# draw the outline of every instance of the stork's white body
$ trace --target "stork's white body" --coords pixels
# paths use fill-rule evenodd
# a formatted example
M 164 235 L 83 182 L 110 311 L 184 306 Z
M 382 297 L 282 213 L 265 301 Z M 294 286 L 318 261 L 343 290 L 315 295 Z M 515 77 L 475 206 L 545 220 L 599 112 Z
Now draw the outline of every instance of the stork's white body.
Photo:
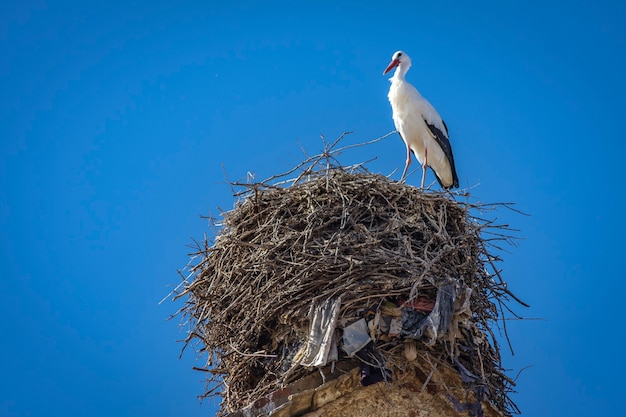
M 388 96 L 392 108 L 395 127 L 407 146 L 407 159 L 402 178 L 403 180 L 411 162 L 411 152 L 413 152 L 423 167 L 422 186 L 423 188 L 426 167 L 430 166 L 435 173 L 438 180 L 443 188 L 459 187 L 446 125 L 434 107 L 404 78 L 411 64 L 410 58 L 404 53 L 400 51 L 395 53 L 390 64 L 385 71 L 385 73 L 396 67 L 395 75 L 390 79 L 391 84 Z

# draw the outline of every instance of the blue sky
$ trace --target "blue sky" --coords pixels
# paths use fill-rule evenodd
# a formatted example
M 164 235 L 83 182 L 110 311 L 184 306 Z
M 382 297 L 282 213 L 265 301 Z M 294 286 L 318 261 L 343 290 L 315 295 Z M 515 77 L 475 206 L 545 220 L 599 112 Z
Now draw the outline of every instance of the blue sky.
M 157 304 L 179 280 L 176 271 L 187 263 L 188 244 L 210 230 L 199 216 L 232 207 L 233 200 L 223 174 L 223 166 L 231 179 L 243 179 L 249 171 L 264 179 L 302 160 L 299 144 L 312 153 L 321 149 L 320 133 L 331 139 L 348 130 L 347 144 L 374 139 L 394 129 L 387 97 L 388 80 L 382 73 L 394 51 L 402 48 L 414 61 L 407 78 L 433 103 L 448 125 L 462 187 L 471 187 L 472 198 L 484 202 L 514 202 L 528 217 L 504 210 L 488 214 L 520 230 L 518 245 L 504 255 L 503 274 L 512 290 L 533 307 L 517 312 L 544 320 L 508 322 L 515 355 L 504 354 L 504 363 L 512 376 L 523 368 L 514 398 L 526 416 L 609 416 L 623 413 L 625 359 L 620 350 L 624 273 L 619 264 L 624 248 L 622 156 L 625 150 L 626 121 L 626 3 L 602 1 L 361 2 L 359 6 L 337 0 L 293 5 L 289 2 L 153 2 L 4 1 L 0 6 L 0 303 L 0 376 L 0 416 L 213 416 L 216 403 L 199 404 L 196 396 L 203 391 L 203 374 L 191 370 L 197 357 L 189 351 L 179 360 L 183 332 L 168 318 L 181 304 Z M 346 163 L 377 157 L 369 169 L 386 175 L 404 166 L 404 147 L 396 135 L 346 156 Z M 417 186 L 421 176 L 416 172 L 407 181 Z

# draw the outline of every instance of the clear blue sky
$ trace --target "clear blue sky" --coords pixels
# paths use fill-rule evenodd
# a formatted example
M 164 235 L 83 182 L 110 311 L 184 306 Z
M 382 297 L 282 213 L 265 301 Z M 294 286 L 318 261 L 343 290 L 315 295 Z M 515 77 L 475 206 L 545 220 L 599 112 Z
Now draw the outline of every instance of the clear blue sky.
M 516 202 L 529 218 L 503 210 L 494 215 L 521 231 L 519 245 L 504 255 L 503 273 L 513 291 L 533 307 L 519 312 L 545 321 L 508 322 L 515 355 L 503 358 L 512 375 L 529 365 L 519 378 L 515 399 L 526 416 L 609 416 L 623 414 L 625 357 L 622 353 L 624 281 L 623 159 L 626 137 L 626 3 L 601 1 L 360 2 L 318 1 L 296 7 L 287 2 L 162 2 L 3 1 L 0 7 L 0 376 L 0 416 L 212 416 L 216 405 L 195 399 L 203 390 L 203 374 L 191 370 L 196 358 L 190 351 L 178 360 L 183 334 L 175 321 L 165 321 L 181 304 L 157 304 L 179 280 L 176 271 L 187 263 L 187 244 L 210 229 L 198 215 L 232 207 L 233 200 L 223 178 L 222 163 L 232 179 L 244 178 L 248 170 L 263 179 L 301 160 L 298 141 L 311 153 L 321 149 L 320 133 L 331 139 L 350 129 L 346 144 L 370 140 L 393 130 L 384 69 L 394 51 L 403 48 L 414 60 L 407 78 L 429 99 L 448 123 L 462 187 L 472 187 L 472 197 L 484 202 Z M 347 157 L 347 163 L 377 157 L 370 169 L 386 174 L 404 166 L 404 147 L 396 135 Z M 419 174 L 413 174 L 408 182 L 419 185 Z

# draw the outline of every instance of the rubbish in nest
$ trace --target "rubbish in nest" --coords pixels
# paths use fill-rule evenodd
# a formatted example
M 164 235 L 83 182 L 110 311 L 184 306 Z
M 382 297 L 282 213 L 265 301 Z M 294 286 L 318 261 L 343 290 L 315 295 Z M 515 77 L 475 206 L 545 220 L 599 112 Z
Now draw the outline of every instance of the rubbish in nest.
M 404 343 L 404 357 L 410 362 L 415 361 L 417 358 L 417 348 L 416 343 L 414 340 L 410 340 L 406 339 Z
M 388 300 L 384 300 L 381 304 L 380 307 L 380 311 L 383 315 L 393 317 L 400 317 L 401 315 L 401 308 L 399 307 L 394 303 Z
M 480 417 L 484 417 L 484 412 L 480 401 L 471 402 L 465 403 L 461 402 L 451 395 L 449 394 L 446 396 L 453 405 L 454 409 L 459 413 L 465 413 L 467 412 L 469 416 Z
M 418 339 L 422 336 L 422 323 L 428 318 L 428 314 L 422 312 L 411 308 L 403 308 L 401 321 L 402 335 L 405 337 L 410 337 Z
M 481 381 L 481 378 L 475 375 L 468 370 L 458 359 L 459 358 L 453 358 L 453 361 L 457 368 L 460 372 L 460 374 L 462 381 L 468 383 Z
M 398 337 L 401 335 L 402 327 L 402 321 L 401 317 L 393 317 L 391 320 L 389 328 L 389 337 Z
M 383 381 L 389 381 L 392 376 L 392 371 L 384 367 L 385 361 L 379 350 L 377 348 L 374 342 L 369 342 L 364 348 L 357 352 L 356 357 L 361 360 L 360 371 L 360 381 L 362 386 L 368 386 Z
M 379 339 L 379 334 L 381 315 L 380 311 L 377 311 L 377 312 L 373 314 L 373 318 L 367 322 L 369 330 L 370 338 L 375 341 Z
M 383 373 L 380 368 L 371 366 L 365 363 L 361 363 L 360 370 L 360 381 L 362 386 L 368 386 L 385 380 Z
M 313 304 L 309 312 L 310 322 L 308 339 L 302 355 L 297 355 L 297 362 L 306 367 L 324 366 L 330 361 L 336 361 L 338 357 L 336 342 L 334 335 L 341 303 L 341 297 L 327 299 L 322 304 Z
M 379 334 L 378 339 L 384 341 L 389 339 L 388 333 L 389 333 L 391 321 L 391 317 L 387 316 L 382 316 L 381 320 L 379 322 L 379 327 L 378 332 Z
M 439 337 L 447 331 L 454 315 L 456 295 L 456 290 L 453 283 L 449 282 L 442 285 L 438 288 L 435 304 L 430 314 L 426 314 L 419 310 L 412 307 L 402 307 L 402 329 L 401 336 L 408 338 L 419 339 L 429 346 L 433 345 Z
M 342 349 L 347 353 L 349 357 L 352 357 L 369 343 L 372 341 L 369 334 L 369 329 L 365 319 L 362 318 L 343 329 L 343 342 Z
M 435 301 L 425 297 L 421 296 L 412 301 L 408 301 L 402 304 L 405 307 L 410 307 L 416 310 L 426 313 L 430 313 L 433 309 L 435 305 Z
M 401 308 L 391 301 L 386 299 L 384 299 L 380 305 L 377 312 L 377 322 L 376 337 L 375 341 L 387 341 L 393 337 L 399 337 L 401 329 L 401 323 L 399 319 L 401 317 Z M 392 327 L 392 321 L 396 318 L 399 320 L 394 321 Z

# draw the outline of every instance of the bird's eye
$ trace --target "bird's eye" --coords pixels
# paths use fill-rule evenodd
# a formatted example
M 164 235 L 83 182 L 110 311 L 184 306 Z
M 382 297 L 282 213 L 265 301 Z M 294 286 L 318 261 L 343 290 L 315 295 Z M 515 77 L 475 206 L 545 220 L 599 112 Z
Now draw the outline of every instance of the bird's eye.
M 398 53 L 397 56 L 398 58 L 402 56 L 402 53 Z

